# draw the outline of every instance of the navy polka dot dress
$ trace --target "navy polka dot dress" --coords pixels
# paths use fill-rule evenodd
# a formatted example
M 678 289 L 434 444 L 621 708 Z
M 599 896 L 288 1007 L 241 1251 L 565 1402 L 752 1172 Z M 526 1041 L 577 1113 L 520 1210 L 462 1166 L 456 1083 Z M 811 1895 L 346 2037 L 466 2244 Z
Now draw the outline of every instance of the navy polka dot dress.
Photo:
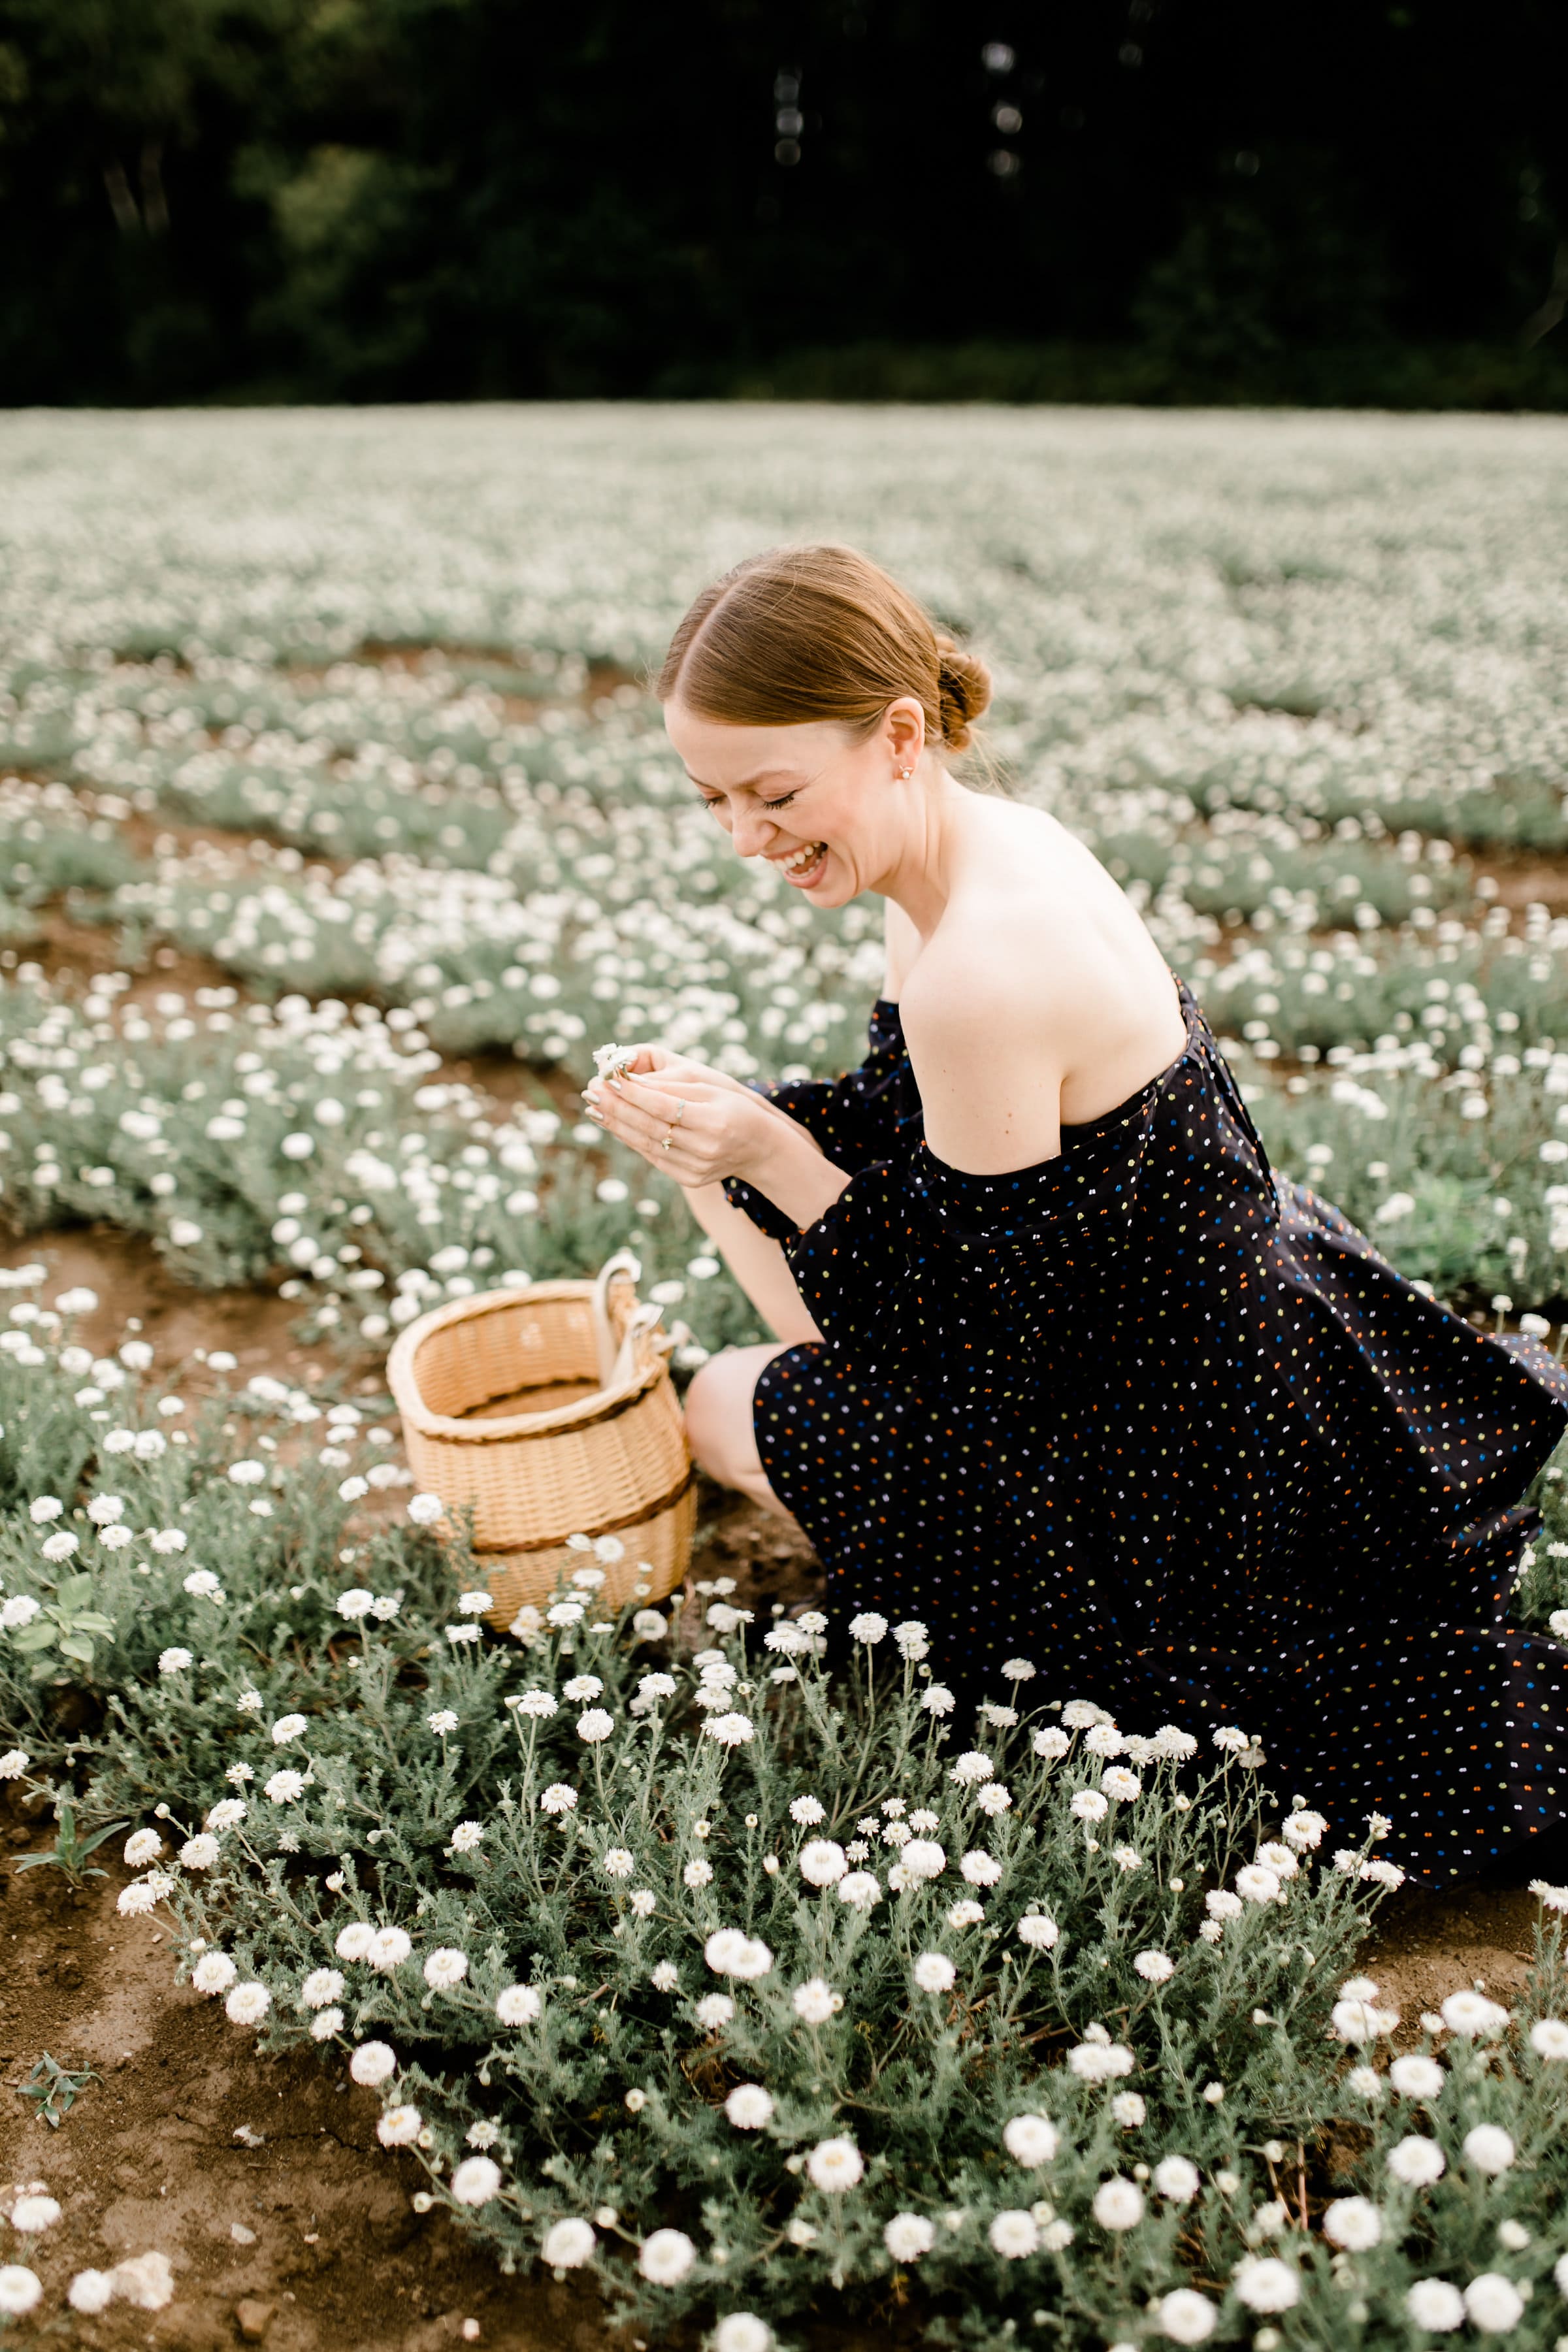
M 1175 980 L 1188 1033 L 1181 1057 L 1128 1102 L 1091 1123 L 1063 1127 L 1059 1157 L 1005 1175 L 963 1174 L 931 1154 L 895 1004 L 878 1002 L 867 1061 L 845 1078 L 769 1089 L 853 1179 L 836 1204 L 804 1232 L 739 1179 L 725 1189 L 784 1250 L 826 1341 L 785 1349 L 758 1382 L 753 1428 L 768 1478 L 823 1556 L 838 1619 L 859 1608 L 930 1624 L 941 1676 L 970 1696 L 1006 1699 L 1003 1660 L 1031 1658 L 1047 1696 L 1092 1697 L 1131 1728 L 1240 1724 L 1264 1746 L 1269 1787 L 1322 1808 L 1339 1842 L 1358 1843 L 1373 1809 L 1394 1820 L 1384 1853 L 1432 1880 L 1468 1875 L 1504 1848 L 1568 1815 L 1568 1652 L 1510 1626 L 1509 1587 L 1535 1515 L 1519 1498 L 1568 1424 L 1568 1378 L 1539 1340 L 1486 1336 L 1414 1288 L 1332 1205 L 1273 1172 L 1235 1080 L 1186 983 Z

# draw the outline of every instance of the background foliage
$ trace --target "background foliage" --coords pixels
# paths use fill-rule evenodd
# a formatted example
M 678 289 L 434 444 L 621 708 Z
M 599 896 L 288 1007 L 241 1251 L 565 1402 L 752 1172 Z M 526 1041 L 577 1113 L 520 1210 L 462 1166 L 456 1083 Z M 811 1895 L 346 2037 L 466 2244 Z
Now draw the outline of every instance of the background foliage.
M 0 400 L 139 403 L 207 397 L 403 399 L 761 392 L 816 396 L 1272 400 L 1479 406 L 1563 405 L 1568 387 L 1559 325 L 1568 280 L 1561 92 L 1568 65 L 1568 19 L 1546 0 L 1504 0 L 1485 14 L 1337 0 L 1292 25 L 1227 0 L 1088 0 L 1052 12 L 901 0 L 701 0 L 673 13 L 597 0 L 565 12 L 465 0 L 0 0 L 0 206 L 8 257 L 0 299 Z

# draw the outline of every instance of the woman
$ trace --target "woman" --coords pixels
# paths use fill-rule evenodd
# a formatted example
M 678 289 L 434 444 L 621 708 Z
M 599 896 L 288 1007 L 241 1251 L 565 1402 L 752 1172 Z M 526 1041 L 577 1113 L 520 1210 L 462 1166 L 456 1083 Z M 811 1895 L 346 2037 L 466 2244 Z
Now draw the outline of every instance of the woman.
M 841 1080 L 753 1090 L 655 1044 L 588 1098 L 605 1128 L 673 1175 L 778 1341 L 719 1355 L 693 1381 L 687 1411 L 696 1456 L 712 1476 L 796 1517 L 820 1551 L 841 1605 L 928 1622 L 944 1680 L 1002 1700 L 1005 1661 L 1032 1660 L 1052 1697 L 1090 1696 L 1136 1726 L 1243 1724 L 1266 1749 L 1270 1785 L 1324 1807 L 1342 1843 L 1358 1843 L 1373 1811 L 1392 1816 L 1397 1858 L 1430 1878 L 1460 1876 L 1568 1812 L 1568 1658 L 1507 1623 L 1509 1585 L 1534 1517 L 1518 1499 L 1568 1423 L 1568 1379 L 1538 1340 L 1488 1338 L 1405 1283 L 1333 1206 L 1275 1173 L 1198 1005 L 1104 867 L 1048 814 L 969 791 L 948 769 L 989 698 L 989 679 L 885 572 L 847 548 L 775 551 L 741 565 L 700 596 L 676 634 L 658 684 L 668 731 L 698 792 L 742 856 L 764 856 L 818 908 L 876 891 L 887 901 L 887 977 L 864 1064 Z

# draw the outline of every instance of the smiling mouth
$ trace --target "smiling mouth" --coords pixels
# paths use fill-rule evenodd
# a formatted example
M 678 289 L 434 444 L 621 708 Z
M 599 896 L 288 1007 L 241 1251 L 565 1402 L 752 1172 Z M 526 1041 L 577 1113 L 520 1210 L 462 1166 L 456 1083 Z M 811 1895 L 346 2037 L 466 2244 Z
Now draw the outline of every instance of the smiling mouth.
M 826 859 L 826 846 L 824 843 L 808 844 L 786 858 L 782 858 L 775 861 L 789 878 L 798 881 L 810 874 Z

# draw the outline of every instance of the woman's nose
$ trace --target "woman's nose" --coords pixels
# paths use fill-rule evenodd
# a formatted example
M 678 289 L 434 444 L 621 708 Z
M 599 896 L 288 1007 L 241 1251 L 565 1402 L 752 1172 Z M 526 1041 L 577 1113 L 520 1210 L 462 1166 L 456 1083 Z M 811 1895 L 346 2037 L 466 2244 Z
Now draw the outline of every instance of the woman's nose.
M 736 815 L 731 824 L 731 838 L 738 854 L 745 858 L 764 853 L 777 833 L 777 827 L 771 820 L 759 814 L 742 809 Z

